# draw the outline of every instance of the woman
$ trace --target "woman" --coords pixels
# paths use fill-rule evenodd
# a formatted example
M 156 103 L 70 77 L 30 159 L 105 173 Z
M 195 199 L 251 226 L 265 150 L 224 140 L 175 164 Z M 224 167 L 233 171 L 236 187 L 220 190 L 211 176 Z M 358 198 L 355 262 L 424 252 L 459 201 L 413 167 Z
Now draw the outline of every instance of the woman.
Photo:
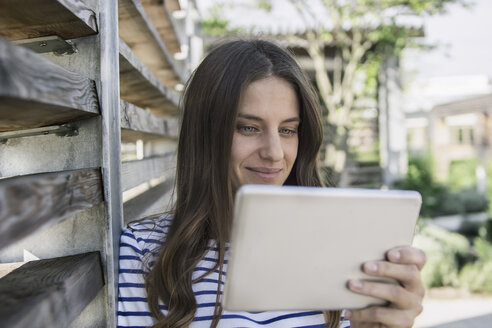
M 377 306 L 361 310 L 345 311 L 343 319 L 340 311 L 323 312 L 313 311 L 286 312 L 234 313 L 222 310 L 220 300 L 227 263 L 227 242 L 229 238 L 234 193 L 242 185 L 252 183 L 280 185 L 322 186 L 316 162 L 323 135 L 319 107 L 316 96 L 302 71 L 290 55 L 269 41 L 235 41 L 219 46 L 206 57 L 191 77 L 184 95 L 182 124 L 178 147 L 176 189 L 176 200 L 172 212 L 155 221 L 143 221 L 130 225 L 124 232 L 121 240 L 118 327 L 258 327 L 348 327 L 350 317 L 352 327 L 411 327 L 415 318 L 419 314 L 424 291 L 419 272 L 425 261 L 422 251 L 409 247 L 389 250 L 386 261 L 364 263 L 363 270 L 369 275 L 393 278 L 399 280 L 399 285 L 377 283 L 366 281 L 350 281 L 348 287 L 355 292 L 381 298 L 389 302 L 387 306 Z

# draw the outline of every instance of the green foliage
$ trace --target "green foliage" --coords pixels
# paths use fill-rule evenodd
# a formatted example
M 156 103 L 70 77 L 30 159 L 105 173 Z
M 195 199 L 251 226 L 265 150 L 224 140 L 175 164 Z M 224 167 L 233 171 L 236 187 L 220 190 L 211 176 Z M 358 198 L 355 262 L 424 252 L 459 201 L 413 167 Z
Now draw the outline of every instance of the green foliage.
M 432 173 L 432 161 L 429 155 L 425 157 L 415 158 L 409 160 L 407 175 L 403 179 L 394 183 L 394 187 L 398 189 L 415 190 L 421 193 L 423 201 L 421 212 L 422 216 L 431 217 L 447 215 L 473 213 L 478 212 L 487 211 L 489 204 L 488 198 L 478 192 L 474 186 L 463 189 L 457 189 L 453 190 L 435 180 Z M 459 165 L 454 167 L 466 168 L 460 171 L 468 170 L 471 165 L 467 161 L 466 165 Z M 465 181 L 455 185 L 455 187 L 466 185 Z
M 446 248 L 446 249 L 460 257 L 465 257 L 468 253 L 470 244 L 466 238 L 460 234 L 448 231 L 435 225 L 430 224 L 425 227 L 421 231 L 420 235 L 428 237 L 438 242 Z
M 364 89 L 362 93 L 369 96 L 376 98 L 376 95 L 379 82 L 379 72 L 381 64 L 381 58 L 377 55 L 372 53 L 366 54 L 366 59 L 361 67 L 361 68 L 365 73 L 366 78 L 365 79 Z
M 258 9 L 265 10 L 265 11 L 270 12 L 272 9 L 272 5 L 270 1 L 268 0 L 256 0 Z
M 414 38 L 419 35 L 419 31 L 414 30 L 410 28 L 397 25 L 393 22 L 392 24 L 379 26 L 379 27 L 368 34 L 369 39 L 374 42 L 375 46 L 372 52 L 377 55 L 379 59 L 390 54 L 392 54 L 399 58 L 403 49 L 409 46 L 415 46 L 413 39 Z
M 479 261 L 486 262 L 492 262 L 492 244 L 488 241 L 483 238 L 477 237 L 474 241 L 474 248 L 479 260 Z
M 473 213 L 487 211 L 489 205 L 489 201 L 485 195 L 479 193 L 473 186 L 472 188 L 465 189 L 454 191 L 450 191 L 449 189 L 445 189 L 437 198 L 438 204 L 435 209 L 434 216 L 441 215 L 447 215 L 460 214 Z
M 492 245 L 489 241 L 482 237 L 475 238 L 472 247 L 467 238 L 457 233 L 450 232 L 434 225 L 425 225 L 416 235 L 414 241 L 414 246 L 423 250 L 426 254 L 427 258 L 427 262 L 421 273 L 423 282 L 426 288 L 447 286 L 464 288 L 472 292 L 492 293 Z
M 355 160 L 359 162 L 374 162 L 379 163 L 379 154 L 377 151 L 377 149 L 372 151 L 363 152 L 359 152 L 355 149 L 350 151 L 354 159 Z
M 487 221 L 479 228 L 479 236 L 490 243 L 492 243 L 492 218 L 489 217 Z
M 450 286 L 457 287 L 459 284 L 459 269 L 461 264 L 466 261 L 469 255 L 469 243 L 467 239 L 459 234 L 446 231 L 446 230 L 433 225 L 428 225 L 421 230 L 415 237 L 414 242 L 414 246 L 423 250 L 426 254 L 427 258 L 427 262 L 421 273 L 423 282 L 426 287 Z
M 437 14 L 445 12 L 446 8 L 449 4 L 456 3 L 466 7 L 472 4 L 470 1 L 464 0 L 433 0 L 429 1 L 415 0 L 392 0 L 392 2 L 399 3 L 405 3 L 413 10 L 418 14 Z
M 460 285 L 472 292 L 479 292 L 492 293 L 492 244 L 483 238 L 478 237 L 474 241 L 474 249 L 478 258 L 475 262 L 466 264 L 460 273 L 459 277 Z
M 229 20 L 225 18 L 224 10 L 226 3 L 221 1 L 215 1 L 213 5 L 209 9 L 209 17 L 201 21 L 202 33 L 207 36 L 217 37 L 221 37 L 225 36 L 229 34 L 238 34 L 242 30 L 239 28 L 231 28 Z
M 487 197 L 479 193 L 475 187 L 471 187 L 473 188 L 464 189 L 458 192 L 463 203 L 464 211 L 466 213 L 471 213 L 485 211 L 489 208 L 489 201 Z
M 212 17 L 210 18 L 202 21 L 202 31 L 205 35 L 212 36 L 223 36 L 229 33 L 228 27 L 229 23 L 229 21 L 225 19 L 223 19 L 216 17 Z
M 475 263 L 471 263 L 466 265 L 461 272 L 459 277 L 460 285 L 466 289 L 471 292 L 475 292 L 492 293 L 492 262 L 477 262 Z
M 394 189 L 415 190 L 419 192 L 422 197 L 422 201 L 421 216 L 432 216 L 438 209 L 441 204 L 440 196 L 445 192 L 445 187 L 435 181 L 432 172 L 432 160 L 430 156 L 423 157 L 415 158 L 409 160 L 407 173 L 404 179 L 394 182 Z
M 468 159 L 464 160 L 455 160 L 450 163 L 450 171 L 449 171 L 447 184 L 454 190 L 473 187 L 477 183 L 476 178 L 476 169 L 478 165 L 478 161 L 475 159 Z

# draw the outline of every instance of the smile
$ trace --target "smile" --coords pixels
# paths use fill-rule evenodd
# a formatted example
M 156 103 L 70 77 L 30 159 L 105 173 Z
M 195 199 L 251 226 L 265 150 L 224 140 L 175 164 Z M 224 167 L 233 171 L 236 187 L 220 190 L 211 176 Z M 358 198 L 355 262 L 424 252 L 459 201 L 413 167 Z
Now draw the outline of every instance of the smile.
M 257 167 L 253 168 L 247 168 L 248 170 L 257 176 L 265 180 L 270 180 L 274 179 L 279 176 L 279 175 L 282 170 L 281 168 L 272 168 Z

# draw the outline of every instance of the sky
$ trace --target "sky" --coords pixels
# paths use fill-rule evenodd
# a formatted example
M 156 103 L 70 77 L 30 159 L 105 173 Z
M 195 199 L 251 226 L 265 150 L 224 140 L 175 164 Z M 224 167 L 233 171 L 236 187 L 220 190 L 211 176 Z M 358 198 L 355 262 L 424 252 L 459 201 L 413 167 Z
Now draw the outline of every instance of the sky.
M 468 9 L 461 6 L 450 6 L 448 12 L 442 15 L 424 18 L 424 26 L 425 36 L 423 40 L 426 44 L 438 45 L 435 49 L 430 51 L 418 51 L 410 49 L 405 52 L 402 62 L 404 97 L 403 105 L 406 112 L 431 110 L 435 105 L 492 92 L 492 0 L 473 0 L 474 5 Z
M 415 57 L 416 62 L 411 64 L 413 68 L 418 69 L 420 77 L 428 77 L 485 74 L 492 80 L 492 0 L 474 0 L 475 5 L 470 8 L 464 8 L 460 6 L 451 6 L 447 14 L 424 18 L 425 42 L 438 45 L 437 49 Z

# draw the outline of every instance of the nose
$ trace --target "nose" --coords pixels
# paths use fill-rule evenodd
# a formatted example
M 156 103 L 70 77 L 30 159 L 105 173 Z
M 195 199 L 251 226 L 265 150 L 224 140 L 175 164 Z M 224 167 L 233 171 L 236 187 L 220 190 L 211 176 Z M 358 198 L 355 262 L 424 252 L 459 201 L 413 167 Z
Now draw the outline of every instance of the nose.
M 284 153 L 282 145 L 281 138 L 277 131 L 273 132 L 273 131 L 269 133 L 264 135 L 263 138 L 262 146 L 260 150 L 260 158 L 271 161 L 279 161 L 284 158 Z

